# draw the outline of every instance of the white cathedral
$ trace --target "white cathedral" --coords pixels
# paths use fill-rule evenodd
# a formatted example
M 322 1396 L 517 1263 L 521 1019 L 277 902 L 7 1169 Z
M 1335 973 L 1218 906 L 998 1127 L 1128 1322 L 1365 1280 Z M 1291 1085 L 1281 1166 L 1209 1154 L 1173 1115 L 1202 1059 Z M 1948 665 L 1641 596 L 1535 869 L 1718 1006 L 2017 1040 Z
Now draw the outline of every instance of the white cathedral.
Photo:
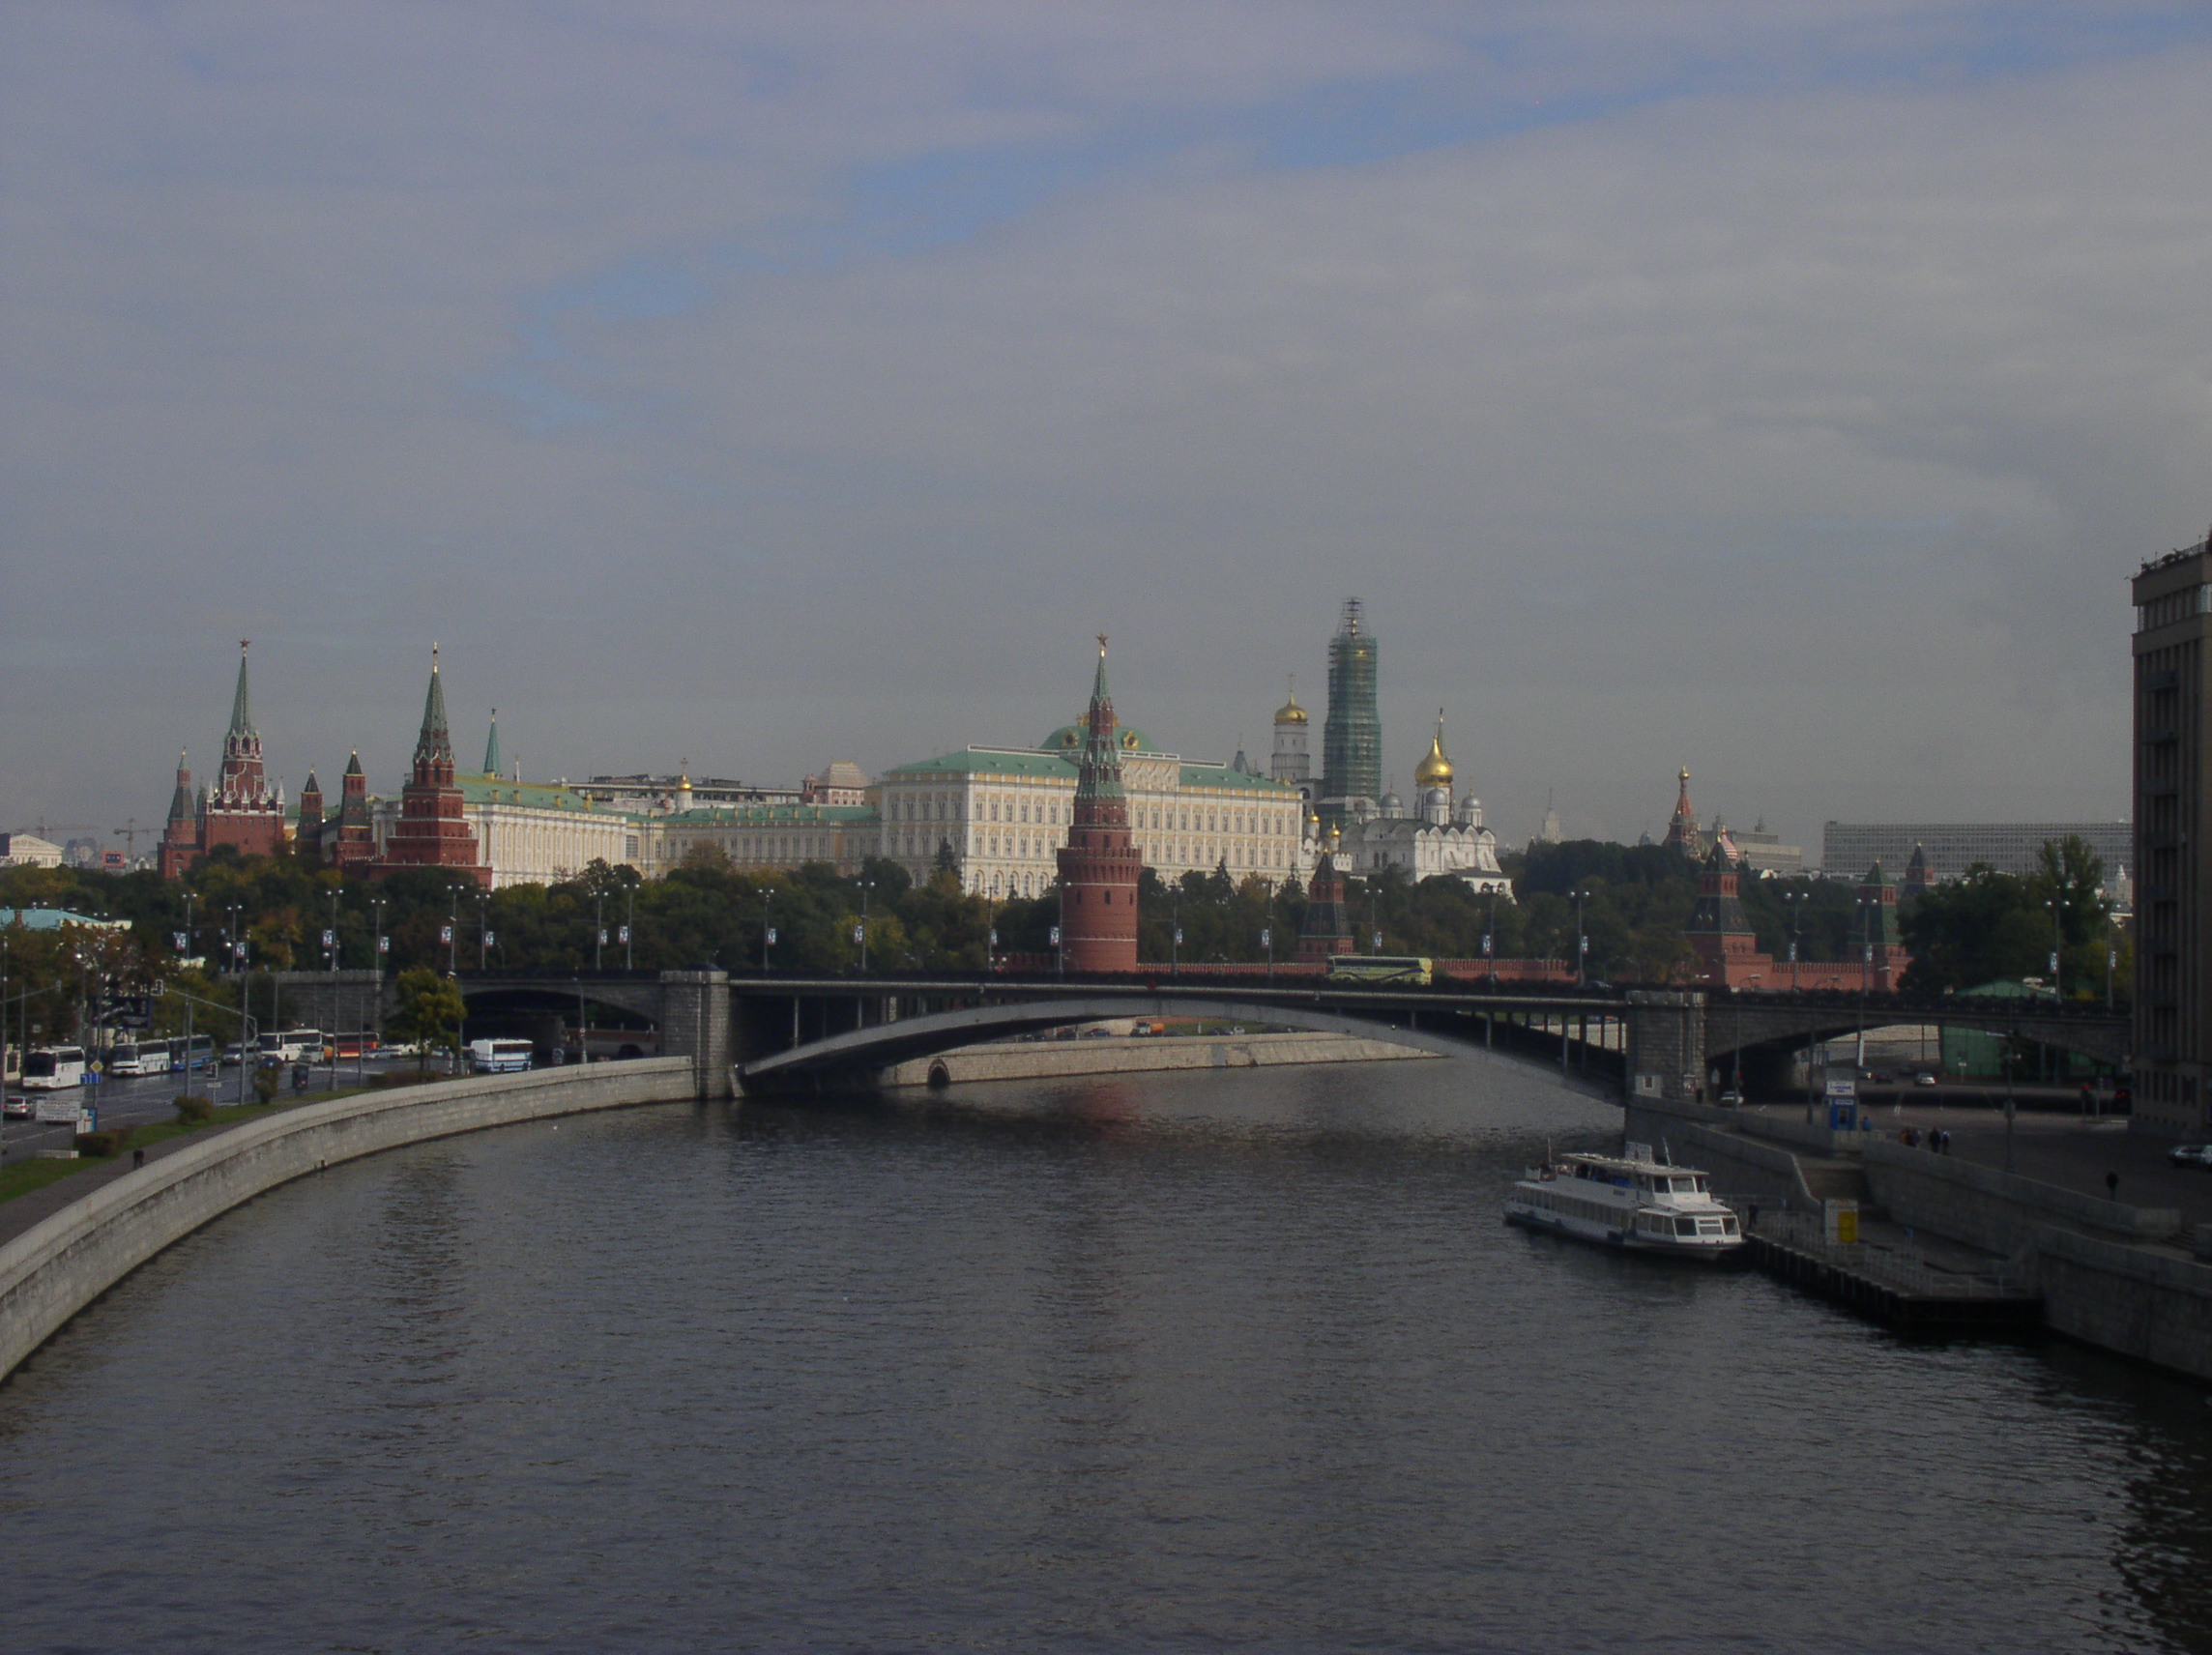
M 1484 826 L 1481 802 L 1470 791 L 1454 805 L 1454 769 L 1444 749 L 1441 709 L 1430 748 L 1415 769 L 1416 805 L 1412 814 L 1393 790 L 1379 800 L 1353 799 L 1349 823 L 1342 829 L 1324 832 L 1315 804 L 1321 779 L 1313 775 L 1308 745 L 1309 715 L 1295 701 L 1295 686 L 1288 702 L 1275 714 L 1271 778 L 1299 791 L 1305 815 L 1299 873 L 1307 879 L 1325 852 L 1342 874 L 1364 875 L 1397 867 L 1412 884 L 1440 874 L 1461 878 L 1473 891 L 1514 900 L 1510 879 L 1499 869 L 1496 834 Z

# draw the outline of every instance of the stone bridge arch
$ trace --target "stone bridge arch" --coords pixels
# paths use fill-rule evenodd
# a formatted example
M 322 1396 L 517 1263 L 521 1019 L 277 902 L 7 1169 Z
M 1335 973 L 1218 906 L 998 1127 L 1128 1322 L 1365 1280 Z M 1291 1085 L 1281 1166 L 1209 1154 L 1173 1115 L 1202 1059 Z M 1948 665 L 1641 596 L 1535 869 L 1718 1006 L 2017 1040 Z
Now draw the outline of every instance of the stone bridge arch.
M 1355 1016 L 1316 1006 L 1267 1002 L 1243 1002 L 1216 997 L 1085 995 L 1078 991 L 1057 998 L 1000 1002 L 923 1014 L 856 1029 L 800 1044 L 739 1065 L 739 1077 L 746 1090 L 768 1090 L 837 1077 L 849 1079 L 981 1041 L 1078 1023 L 1150 1017 L 1222 1020 L 1379 1039 L 1441 1056 L 1473 1056 L 1485 1052 L 1482 1039 L 1412 1027 L 1415 1014 L 1404 1012 Z

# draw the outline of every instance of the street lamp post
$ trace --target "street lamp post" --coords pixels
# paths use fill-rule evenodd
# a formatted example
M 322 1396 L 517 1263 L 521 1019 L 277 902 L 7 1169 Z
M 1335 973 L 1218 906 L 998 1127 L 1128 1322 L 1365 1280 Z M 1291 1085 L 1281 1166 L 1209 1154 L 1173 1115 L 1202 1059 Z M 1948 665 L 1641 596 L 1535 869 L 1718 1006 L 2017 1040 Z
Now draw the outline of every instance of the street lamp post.
M 1855 1050 L 1854 1084 L 1857 1070 L 1865 1065 L 1865 1031 L 1873 952 L 1871 934 L 1872 921 L 1878 899 L 1871 897 L 1861 897 L 1857 899 L 1862 915 L 1862 930 L 1861 991 Z
M 602 953 L 605 941 L 605 933 L 603 923 L 603 892 L 595 888 L 595 950 L 594 957 L 596 973 L 601 969 Z
M 1576 904 L 1577 965 L 1576 975 L 1576 984 L 1578 988 L 1586 986 L 1587 943 L 1584 922 L 1585 902 L 1592 893 L 1586 888 L 1579 888 L 1571 893 Z
M 772 887 L 764 888 L 762 895 L 763 905 L 762 970 L 765 974 L 770 969 L 770 949 L 775 939 L 775 934 L 771 922 L 771 902 L 775 893 Z
M 1496 993 L 1497 979 L 1497 967 L 1495 950 L 1496 886 L 1488 891 L 1488 911 L 1482 944 L 1492 992 Z M 1486 1046 L 1488 1042 L 1489 1020 L 1486 1015 Z
M 336 1090 L 337 1060 L 337 1037 L 339 1026 L 338 1003 L 338 923 L 339 890 L 334 889 L 330 894 L 332 909 L 329 951 L 331 978 L 331 990 L 329 1013 L 330 1040 L 330 1089 Z
M 1794 997 L 1799 991 L 1798 968 L 1803 903 L 1808 900 L 1810 893 L 1806 891 L 1785 892 L 1783 899 L 1789 906 L 1790 921 L 1790 962 L 1791 970 L 1791 992 Z
M 377 1043 L 381 1046 L 381 1004 L 382 966 L 389 949 L 389 940 L 383 932 L 381 918 L 386 900 L 380 896 L 371 899 L 372 916 L 372 1013 Z
M 480 974 L 487 969 L 491 934 L 488 925 L 488 894 L 480 891 L 477 894 L 480 910 Z
M 1171 978 L 1179 975 L 1179 948 L 1182 937 L 1179 921 L 1179 902 L 1180 883 L 1179 879 L 1171 888 Z
M 2049 962 L 2054 995 L 2062 1007 L 2065 1000 L 2061 973 L 2062 934 L 2063 911 L 2071 904 L 2067 898 L 2047 899 L 2044 905 L 2051 911 L 2053 923 L 2053 941 Z
M 872 887 L 872 880 L 863 878 L 859 883 L 862 896 L 862 912 L 859 928 L 859 942 L 860 949 L 860 971 L 864 975 L 868 969 L 868 931 L 869 900 Z
M 634 885 L 626 885 L 626 917 L 623 935 L 626 956 L 626 972 L 634 971 Z

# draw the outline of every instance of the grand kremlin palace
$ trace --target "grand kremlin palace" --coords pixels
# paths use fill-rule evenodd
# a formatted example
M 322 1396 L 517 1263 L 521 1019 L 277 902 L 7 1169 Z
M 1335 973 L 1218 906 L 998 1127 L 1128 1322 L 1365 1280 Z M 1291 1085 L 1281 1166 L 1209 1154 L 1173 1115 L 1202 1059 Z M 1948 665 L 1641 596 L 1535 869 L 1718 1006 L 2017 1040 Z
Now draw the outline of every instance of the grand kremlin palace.
M 889 770 L 876 783 L 877 806 L 786 805 L 683 811 L 649 819 L 645 872 L 665 873 L 696 844 L 716 844 L 741 867 L 779 867 L 818 859 L 856 873 L 863 857 L 878 855 L 900 863 L 917 884 L 930 877 L 943 845 L 958 859 L 967 890 L 995 897 L 1033 896 L 1050 889 L 1070 817 L 1083 739 L 1078 725 L 1057 730 L 1036 749 L 975 746 Z M 1235 880 L 1256 873 L 1277 883 L 1299 872 L 1302 805 L 1296 789 L 1251 772 L 1241 755 L 1227 765 L 1195 763 L 1157 750 L 1140 730 L 1121 731 L 1122 782 L 1129 801 L 1132 833 L 1148 864 L 1169 879 L 1224 865 Z

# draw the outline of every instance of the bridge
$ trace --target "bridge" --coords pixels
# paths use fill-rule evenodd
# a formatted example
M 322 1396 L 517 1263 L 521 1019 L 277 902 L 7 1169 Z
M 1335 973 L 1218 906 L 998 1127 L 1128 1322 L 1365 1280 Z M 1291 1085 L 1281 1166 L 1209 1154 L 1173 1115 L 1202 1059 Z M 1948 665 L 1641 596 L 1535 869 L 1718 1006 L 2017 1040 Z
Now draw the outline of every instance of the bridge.
M 888 973 L 810 975 L 703 971 L 546 974 L 459 973 L 472 1027 L 518 1031 L 584 1016 L 656 1030 L 661 1054 L 689 1056 L 710 1094 L 861 1084 L 888 1065 L 967 1045 L 1066 1025 L 1121 1018 L 1198 1018 L 1368 1036 L 1442 1054 L 1505 1047 L 1650 1096 L 1684 1098 L 1741 1054 L 1748 1085 L 1780 1091 L 1791 1057 L 1810 1043 L 1889 1024 L 1919 1023 L 2010 1036 L 2122 1067 L 2130 1050 L 2130 1016 L 2045 1000 L 1890 995 L 1752 993 L 1699 989 L 1491 985 L 1456 980 L 1422 987 L 1213 973 L 1179 977 L 1166 971 L 1113 977 Z M 302 972 L 285 987 L 286 1002 L 312 1021 L 320 974 Z

